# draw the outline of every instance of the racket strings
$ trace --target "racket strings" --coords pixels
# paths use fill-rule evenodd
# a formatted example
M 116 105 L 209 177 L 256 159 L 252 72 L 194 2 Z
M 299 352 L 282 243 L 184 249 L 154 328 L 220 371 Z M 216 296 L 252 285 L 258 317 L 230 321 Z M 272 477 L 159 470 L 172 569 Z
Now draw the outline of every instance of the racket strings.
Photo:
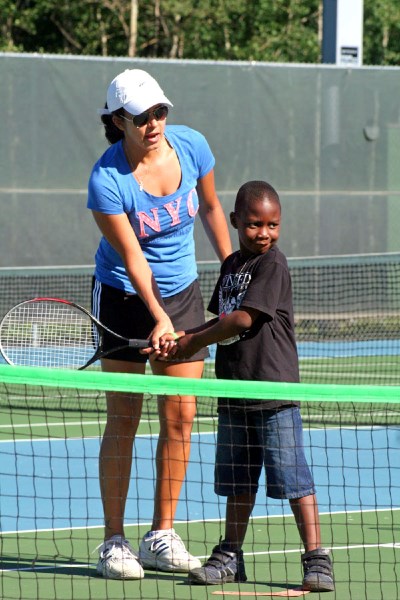
M 93 355 L 96 348 L 95 340 L 98 334 L 91 318 L 82 311 L 69 304 L 58 302 L 38 301 L 20 305 L 11 310 L 4 320 L 1 327 L 1 343 L 3 353 L 11 363 L 23 366 L 40 366 L 66 368 L 78 368 L 86 363 Z

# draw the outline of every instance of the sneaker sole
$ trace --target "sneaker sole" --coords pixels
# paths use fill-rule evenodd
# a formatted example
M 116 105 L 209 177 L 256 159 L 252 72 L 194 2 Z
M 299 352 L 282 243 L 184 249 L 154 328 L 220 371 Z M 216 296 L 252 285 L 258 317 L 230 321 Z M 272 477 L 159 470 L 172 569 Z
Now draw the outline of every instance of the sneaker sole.
M 114 574 L 97 571 L 97 573 L 99 577 L 103 577 L 104 579 L 119 580 L 139 580 L 144 578 L 144 573 L 142 574 L 134 575 L 130 575 Z
M 170 572 L 187 573 L 192 569 L 200 567 L 201 563 L 199 565 L 181 566 L 173 566 L 175 565 L 161 563 L 159 562 L 155 564 L 154 563 L 150 563 L 142 559 L 140 559 L 143 568 L 147 570 L 156 571 Z
M 315 583 L 303 583 L 302 588 L 304 591 L 315 592 L 327 592 L 334 591 L 335 587 L 334 583 L 313 582 Z
M 121 573 L 113 573 L 104 569 L 101 567 L 97 567 L 96 569 L 98 576 L 105 578 L 103 579 L 124 580 L 138 580 L 144 578 L 144 574 L 143 569 L 139 566 L 141 568 L 134 572 L 125 574 Z
M 192 585 L 223 585 L 229 583 L 235 583 L 235 578 L 234 576 L 218 580 L 204 579 L 197 579 L 192 577 L 188 577 L 188 583 Z

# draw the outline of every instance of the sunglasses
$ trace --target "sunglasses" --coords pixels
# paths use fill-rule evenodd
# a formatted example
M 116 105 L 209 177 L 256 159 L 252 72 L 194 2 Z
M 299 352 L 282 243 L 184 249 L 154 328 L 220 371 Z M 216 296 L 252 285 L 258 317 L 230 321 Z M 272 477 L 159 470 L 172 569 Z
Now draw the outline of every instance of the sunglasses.
M 122 115 L 118 115 L 122 118 L 133 123 L 136 128 L 139 128 L 147 124 L 153 118 L 159 121 L 165 120 L 168 114 L 169 110 L 168 106 L 164 105 L 161 105 L 156 108 L 152 110 L 146 111 L 139 115 L 133 116 L 129 118 Z

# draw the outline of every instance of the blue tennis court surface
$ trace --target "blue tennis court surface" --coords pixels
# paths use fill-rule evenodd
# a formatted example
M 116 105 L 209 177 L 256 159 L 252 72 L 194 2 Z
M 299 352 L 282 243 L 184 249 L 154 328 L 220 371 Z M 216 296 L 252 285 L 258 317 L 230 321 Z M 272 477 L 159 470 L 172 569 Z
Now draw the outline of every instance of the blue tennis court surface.
M 334 341 L 324 342 L 299 342 L 297 345 L 300 358 L 341 358 L 350 357 L 381 356 L 398 356 L 400 353 L 400 340 L 385 340 L 370 340 L 347 342 Z
M 0 442 L 0 460 L 2 467 L 2 477 L 0 483 L 0 526 L 2 532 L 98 526 L 102 526 L 103 520 L 98 481 L 98 459 L 100 440 L 96 438 L 80 439 L 52 439 Z M 393 495 L 398 486 L 395 482 L 400 446 L 400 428 L 376 428 L 305 430 L 306 450 L 316 482 L 320 512 L 359 511 L 393 507 L 396 503 L 400 505 L 400 497 L 396 500 Z M 215 449 L 215 434 L 193 435 L 191 458 L 177 513 L 177 521 L 218 519 L 224 517 L 226 499 L 217 497 L 213 490 L 213 472 Z M 137 437 L 129 496 L 126 511 L 126 524 L 151 523 L 153 507 L 154 460 L 157 436 Z M 287 502 L 266 499 L 263 481 L 253 514 L 257 516 L 291 514 Z

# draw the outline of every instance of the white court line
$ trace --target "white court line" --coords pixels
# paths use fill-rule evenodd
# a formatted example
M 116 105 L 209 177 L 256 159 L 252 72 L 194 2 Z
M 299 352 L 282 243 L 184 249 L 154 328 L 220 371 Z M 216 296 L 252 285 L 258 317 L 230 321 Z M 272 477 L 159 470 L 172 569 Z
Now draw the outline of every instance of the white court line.
M 8 429 L 29 428 L 27 429 L 38 427 L 51 427 L 58 426 L 67 428 L 69 426 L 97 425 L 106 424 L 106 421 L 79 421 L 77 422 L 52 422 L 42 423 L 14 424 L 0 425 L 0 430 L 4 429 Z
M 365 544 L 342 546 L 336 546 L 326 547 L 327 550 L 334 552 L 340 550 L 368 549 L 381 548 L 393 548 L 400 549 L 400 542 L 390 542 L 392 543 L 372 544 Z M 267 555 L 286 554 L 303 552 L 303 549 L 293 549 L 291 550 L 282 550 L 270 551 L 252 552 L 244 553 L 244 555 L 249 556 Z
M 26 428 L 28 429 L 38 427 L 53 427 L 58 426 L 66 428 L 70 426 L 102 425 L 106 424 L 106 420 L 101 420 L 97 421 L 79 421 L 63 422 L 65 421 L 57 422 L 29 423 L 19 424 L 10 424 L 0 425 L 0 431 L 4 429 L 11 429 Z M 212 422 L 217 420 L 217 416 L 213 417 L 200 417 L 196 418 L 196 421 L 207 422 Z M 143 421 L 143 425 L 148 424 L 159 423 L 159 419 L 153 419 L 151 420 Z

